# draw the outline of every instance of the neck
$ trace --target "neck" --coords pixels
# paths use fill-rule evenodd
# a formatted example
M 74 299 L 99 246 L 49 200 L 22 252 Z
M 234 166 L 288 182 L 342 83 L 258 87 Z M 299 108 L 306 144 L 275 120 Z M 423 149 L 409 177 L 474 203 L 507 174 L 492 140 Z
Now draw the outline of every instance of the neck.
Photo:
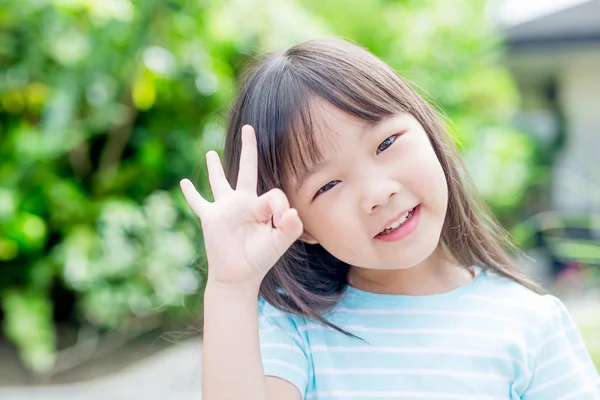
M 460 264 L 439 246 L 436 250 L 424 261 L 410 268 L 390 270 L 377 270 L 358 267 L 351 267 L 349 272 L 348 279 L 350 285 L 364 291 L 383 294 L 428 295 L 444 293 L 466 284 L 473 279 L 472 272 Z

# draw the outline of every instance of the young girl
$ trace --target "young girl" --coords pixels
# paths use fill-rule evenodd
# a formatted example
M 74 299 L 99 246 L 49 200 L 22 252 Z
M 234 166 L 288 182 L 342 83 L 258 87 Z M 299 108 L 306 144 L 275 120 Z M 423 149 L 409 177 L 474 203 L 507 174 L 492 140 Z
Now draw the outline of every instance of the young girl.
M 563 304 L 552 295 L 545 295 L 515 267 L 505 251 L 505 238 L 488 213 L 469 196 L 468 180 L 454 145 L 430 106 L 411 89 L 390 67 L 361 47 L 339 39 L 307 41 L 282 53 L 267 54 L 251 71 L 232 112 L 225 147 L 225 171 L 214 151 L 207 153 L 209 179 L 215 201 L 209 204 L 186 179 L 180 183 L 188 204 L 201 219 L 209 268 L 205 299 L 203 358 L 203 400 L 240 399 L 274 400 L 313 399 L 600 399 L 600 380 L 578 332 Z

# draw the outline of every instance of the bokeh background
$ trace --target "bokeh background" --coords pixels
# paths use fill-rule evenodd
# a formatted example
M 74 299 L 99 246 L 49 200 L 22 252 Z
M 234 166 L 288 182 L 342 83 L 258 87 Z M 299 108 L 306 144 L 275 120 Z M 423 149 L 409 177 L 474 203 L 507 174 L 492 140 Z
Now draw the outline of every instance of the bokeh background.
M 236 91 L 236 80 L 246 63 L 265 51 L 280 50 L 313 36 L 338 35 L 358 41 L 396 69 L 443 114 L 463 153 L 483 198 L 526 254 L 518 262 L 550 291 L 563 299 L 575 317 L 596 362 L 600 366 L 600 40 L 600 0 L 511 1 L 500 0 L 0 0 L 0 398 L 127 398 L 123 391 L 148 389 L 147 400 L 196 394 L 200 352 L 198 333 L 204 277 L 202 239 L 197 221 L 188 210 L 178 188 L 179 178 L 190 177 L 204 193 L 209 193 L 203 155 L 210 149 L 222 150 L 226 118 Z M 190 379 L 173 380 L 186 369 Z M 163 393 L 152 388 L 163 383 Z

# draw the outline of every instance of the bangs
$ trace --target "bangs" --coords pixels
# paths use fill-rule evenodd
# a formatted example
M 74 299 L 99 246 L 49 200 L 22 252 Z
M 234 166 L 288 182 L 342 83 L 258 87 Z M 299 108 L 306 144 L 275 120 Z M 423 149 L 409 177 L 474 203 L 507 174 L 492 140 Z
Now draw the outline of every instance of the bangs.
M 262 75 L 254 83 L 261 89 L 247 91 L 254 94 L 251 103 L 259 109 L 250 113 L 255 117 L 247 119 L 256 128 L 259 151 L 266 165 L 259 165 L 259 173 L 273 174 L 273 178 L 281 188 L 292 189 L 289 183 L 300 181 L 311 168 L 323 160 L 321 140 L 329 135 L 318 135 L 326 126 L 319 102 L 325 101 L 344 112 L 363 121 L 368 125 L 374 125 L 386 118 L 400 112 L 411 112 L 404 83 L 393 70 L 374 56 L 362 49 L 358 51 L 355 46 L 350 47 L 351 51 L 341 51 L 339 43 L 324 55 L 305 51 L 300 54 L 293 48 L 283 55 L 275 55 L 266 61 Z M 260 188 L 262 193 L 271 188 Z

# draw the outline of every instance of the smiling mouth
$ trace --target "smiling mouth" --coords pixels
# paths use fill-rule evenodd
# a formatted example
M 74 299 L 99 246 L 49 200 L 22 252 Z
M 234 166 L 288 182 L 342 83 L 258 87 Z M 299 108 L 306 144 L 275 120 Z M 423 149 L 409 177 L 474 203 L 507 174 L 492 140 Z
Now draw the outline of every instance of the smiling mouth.
M 378 234 L 376 237 L 380 236 L 384 236 L 391 233 L 395 231 L 407 223 L 413 216 L 415 212 L 416 207 L 414 207 L 406 212 L 395 221 Z

